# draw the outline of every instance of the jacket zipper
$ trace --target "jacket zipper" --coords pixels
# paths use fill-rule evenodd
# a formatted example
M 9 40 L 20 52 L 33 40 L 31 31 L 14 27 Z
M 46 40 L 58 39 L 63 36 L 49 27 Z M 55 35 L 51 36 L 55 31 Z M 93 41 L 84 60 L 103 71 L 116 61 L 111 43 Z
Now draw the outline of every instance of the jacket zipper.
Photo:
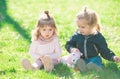
M 85 37 L 84 44 L 84 49 L 85 59 L 88 59 L 87 52 L 87 46 L 86 45 L 88 37 Z
M 95 44 L 94 47 L 94 48 L 98 54 L 98 50 Z

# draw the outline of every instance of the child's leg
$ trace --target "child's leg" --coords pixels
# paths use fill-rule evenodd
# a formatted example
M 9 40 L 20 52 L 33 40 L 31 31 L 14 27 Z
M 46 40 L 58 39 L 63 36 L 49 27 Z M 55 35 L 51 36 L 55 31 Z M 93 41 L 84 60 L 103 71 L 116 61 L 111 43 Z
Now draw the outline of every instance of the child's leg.
M 22 62 L 22 66 L 27 70 L 39 70 L 42 65 L 43 64 L 39 61 L 41 60 L 35 60 L 37 61 L 33 64 L 31 64 L 31 62 L 27 59 L 23 59 Z
M 41 60 L 44 66 L 45 71 L 51 72 L 53 68 L 54 65 L 53 64 L 52 59 L 47 56 L 43 56 L 45 57 L 41 58 Z
M 103 66 L 102 63 L 102 61 L 100 57 L 98 56 L 94 57 L 93 57 L 86 60 L 88 70 L 89 69 L 90 70 L 94 70 L 101 71 Z
M 91 62 L 87 64 L 87 68 L 90 70 L 102 71 L 101 70 L 103 69 L 96 64 L 96 63 Z
M 54 69 L 54 66 L 60 63 L 57 59 L 52 59 L 53 68 L 51 69 Z
M 56 65 L 60 63 L 57 59 L 52 59 L 53 65 Z
M 38 69 L 40 69 L 43 65 L 41 60 L 39 59 L 38 59 L 31 65 L 34 67 Z
M 87 67 L 85 61 L 84 60 L 80 58 L 80 59 L 77 60 L 76 65 L 76 66 L 79 70 L 79 71 L 83 73 L 87 71 Z
M 23 59 L 22 62 L 23 69 L 24 68 L 27 70 L 38 70 L 32 66 L 31 62 L 27 59 Z

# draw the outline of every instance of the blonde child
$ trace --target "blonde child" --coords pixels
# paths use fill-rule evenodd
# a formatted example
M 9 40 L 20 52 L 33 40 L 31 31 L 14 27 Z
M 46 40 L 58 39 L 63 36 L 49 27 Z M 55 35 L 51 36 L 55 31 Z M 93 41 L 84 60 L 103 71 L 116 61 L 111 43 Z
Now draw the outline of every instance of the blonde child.
M 74 52 L 78 52 L 78 51 L 82 53 L 82 56 L 78 59 L 76 63 L 76 68 L 77 66 L 80 72 L 85 72 L 89 70 L 95 70 L 99 71 L 102 70 L 103 67 L 102 62 L 100 55 L 105 59 L 111 61 L 120 62 L 120 58 L 113 53 L 108 47 L 106 41 L 104 37 L 100 32 L 100 25 L 99 23 L 97 14 L 93 11 L 87 8 L 88 7 L 83 7 L 85 8 L 79 13 L 78 14 L 76 17 L 76 22 L 78 27 L 77 32 L 75 32 L 74 36 L 73 34 L 69 41 L 67 41 L 65 47 L 66 49 L 69 53 Z
M 43 15 L 41 15 L 37 22 L 37 23 L 32 35 L 32 43 L 31 43 L 29 52 L 31 57 L 34 59 L 34 63 L 32 65 L 31 62 L 27 59 L 23 59 L 22 64 L 23 67 L 27 70 L 39 70 L 43 65 L 46 72 L 47 71 L 49 72 L 53 70 L 54 66 L 55 65 L 59 63 L 58 59 L 61 57 L 61 53 L 62 51 L 61 46 L 58 39 L 57 34 L 57 27 L 56 27 L 54 19 L 50 16 L 48 11 L 45 11 Z

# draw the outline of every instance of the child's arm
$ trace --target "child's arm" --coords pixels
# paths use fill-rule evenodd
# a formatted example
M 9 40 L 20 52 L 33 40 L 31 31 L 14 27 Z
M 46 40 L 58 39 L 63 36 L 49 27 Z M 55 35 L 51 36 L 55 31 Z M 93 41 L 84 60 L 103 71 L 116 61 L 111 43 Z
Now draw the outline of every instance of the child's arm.
M 108 47 L 107 43 L 104 37 L 100 34 L 99 35 L 96 40 L 96 44 L 98 51 L 104 59 L 111 60 L 109 61 L 114 61 L 113 58 L 115 55 L 115 53 L 111 51 Z
M 35 59 L 37 59 L 41 56 L 39 55 L 41 54 L 37 53 L 37 42 L 35 41 L 36 42 L 32 42 L 30 46 L 29 52 L 31 57 Z
M 57 58 L 61 57 L 62 49 L 60 44 L 58 38 L 55 38 L 54 43 L 55 48 L 53 53 L 48 55 L 46 55 L 53 59 L 59 59 Z
M 70 38 L 71 39 L 67 41 L 65 47 L 68 52 L 71 53 L 71 49 L 74 48 L 76 48 L 76 42 L 77 36 L 75 34 Z

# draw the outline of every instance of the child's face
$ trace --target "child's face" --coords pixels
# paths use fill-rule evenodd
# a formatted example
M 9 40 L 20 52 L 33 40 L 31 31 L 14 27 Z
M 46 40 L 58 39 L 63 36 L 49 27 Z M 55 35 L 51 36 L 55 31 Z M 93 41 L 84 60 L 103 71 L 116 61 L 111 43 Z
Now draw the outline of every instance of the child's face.
M 92 31 L 92 27 L 91 29 L 86 20 L 79 20 L 78 22 L 77 20 L 78 28 L 78 29 L 82 35 L 89 35 L 93 33 Z
M 54 32 L 54 28 L 53 28 L 49 26 L 45 26 L 41 28 L 40 29 L 40 33 L 43 38 L 48 39 L 51 37 L 52 37 L 52 36 Z

